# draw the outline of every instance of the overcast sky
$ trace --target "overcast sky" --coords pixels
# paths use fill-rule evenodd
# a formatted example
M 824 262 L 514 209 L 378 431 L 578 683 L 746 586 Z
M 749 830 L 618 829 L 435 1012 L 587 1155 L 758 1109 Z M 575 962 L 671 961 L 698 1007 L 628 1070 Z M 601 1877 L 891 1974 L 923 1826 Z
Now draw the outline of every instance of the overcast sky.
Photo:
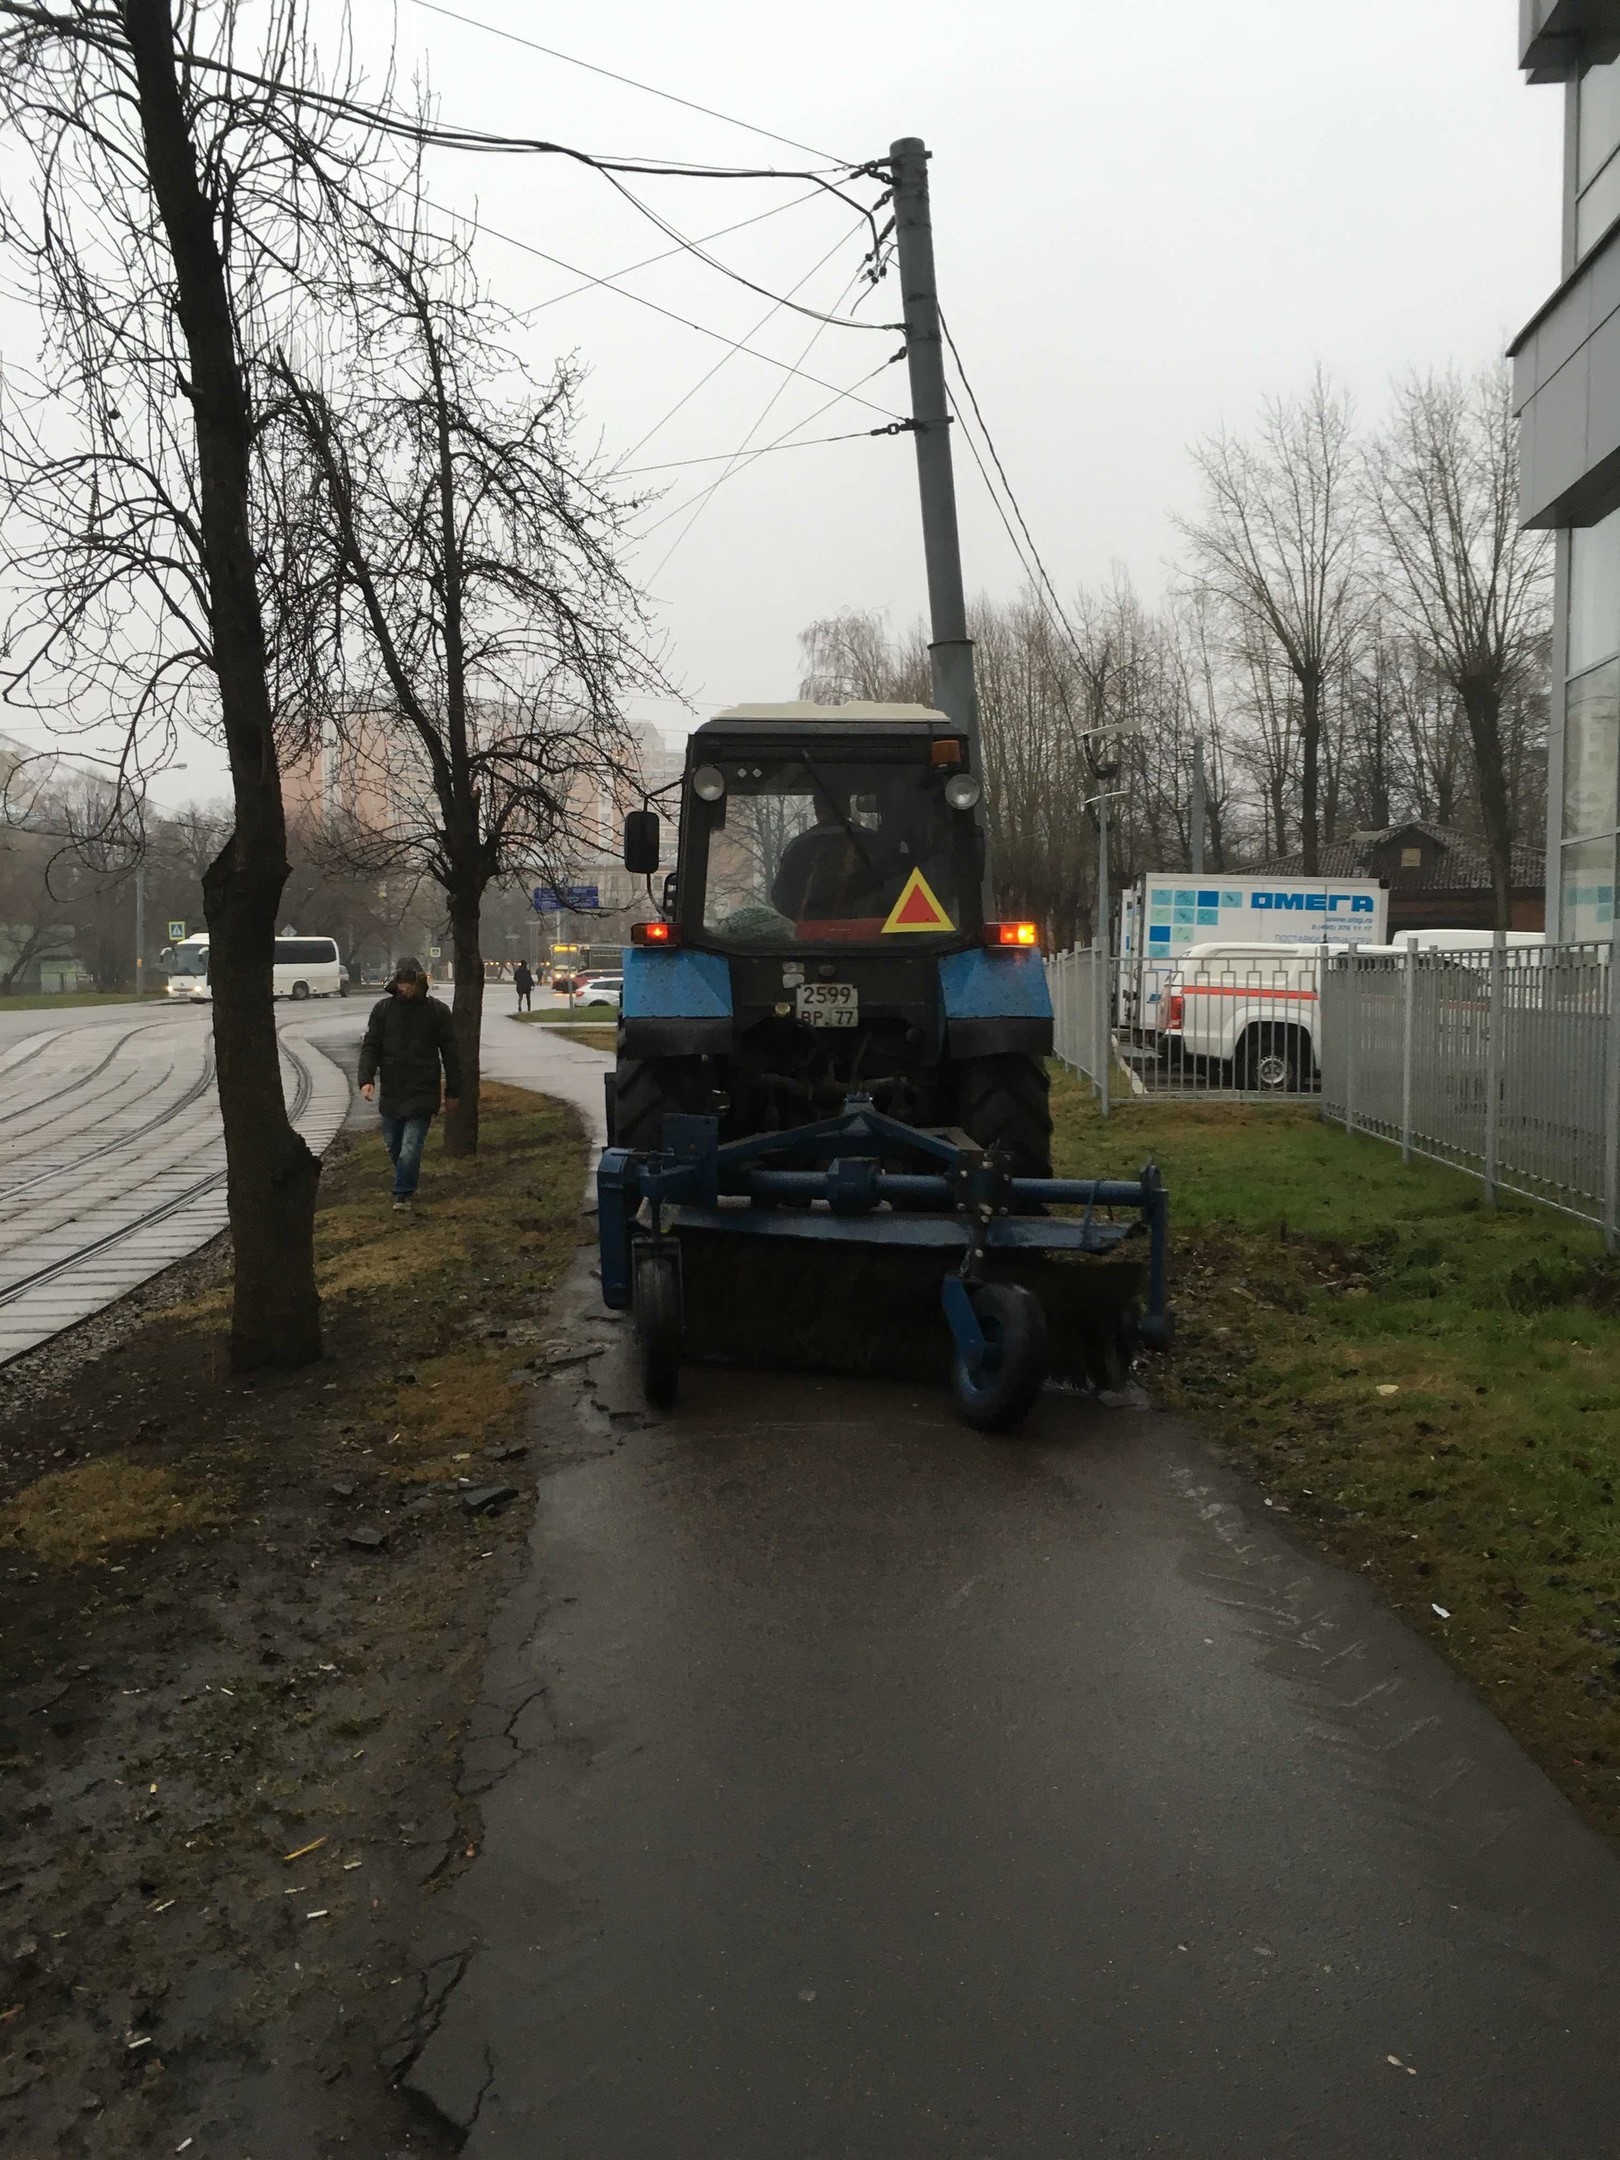
M 1515 0 L 1354 0 L 1333 9 L 1272 0 L 1216 8 L 1207 0 L 1025 0 L 994 9 L 957 0 L 829 0 L 787 11 L 734 0 L 613 0 L 592 10 L 469 0 L 458 11 L 847 159 L 877 156 L 904 133 L 928 140 L 941 297 L 1009 474 L 1060 591 L 1124 563 L 1147 594 L 1161 589 L 1175 544 L 1170 518 L 1193 505 L 1186 444 L 1223 423 L 1242 429 L 1265 393 L 1295 389 L 1321 360 L 1372 417 L 1392 376 L 1410 366 L 1474 366 L 1497 351 L 1557 281 L 1560 91 L 1526 86 L 1515 67 Z M 667 665 L 697 708 L 795 694 L 800 627 L 836 609 L 878 607 L 903 624 L 923 608 L 912 445 L 862 437 L 763 457 L 721 484 L 688 531 L 679 509 L 724 467 L 648 473 L 640 485 L 669 487 L 633 557 L 668 636 Z M 531 369 L 576 350 L 590 370 L 584 401 L 592 441 L 630 467 L 729 452 L 793 428 L 814 437 L 881 425 L 882 413 L 845 401 L 809 421 L 831 394 L 737 354 L 642 446 L 643 438 L 726 350 L 612 290 L 558 299 L 580 280 L 509 243 L 514 239 L 603 277 L 669 244 L 599 177 L 557 159 L 434 154 L 428 172 L 434 201 L 481 216 L 480 265 L 502 299 L 527 310 Z M 403 75 L 425 69 L 446 120 L 616 152 L 730 164 L 818 161 L 406 1 L 355 0 L 359 56 L 375 73 L 396 39 Z M 787 292 L 832 250 L 799 297 L 847 313 L 861 246 L 842 207 L 821 201 L 788 209 L 712 249 L 772 293 Z M 684 255 L 623 281 L 666 308 L 795 361 L 818 328 L 770 303 Z M 792 200 L 799 186 L 659 179 L 638 186 L 683 233 L 701 234 Z M 960 445 L 957 478 L 969 591 L 1013 593 L 1021 572 Z M 899 343 L 893 333 L 826 328 L 802 365 L 838 389 L 883 366 Z M 220 790 L 225 768 L 212 747 L 193 743 L 153 795 L 171 802 Z M 861 392 L 885 411 L 904 411 L 904 368 L 892 366 Z M 879 325 L 899 314 L 893 274 L 858 311 Z M 634 710 L 679 733 L 691 715 L 644 704 Z

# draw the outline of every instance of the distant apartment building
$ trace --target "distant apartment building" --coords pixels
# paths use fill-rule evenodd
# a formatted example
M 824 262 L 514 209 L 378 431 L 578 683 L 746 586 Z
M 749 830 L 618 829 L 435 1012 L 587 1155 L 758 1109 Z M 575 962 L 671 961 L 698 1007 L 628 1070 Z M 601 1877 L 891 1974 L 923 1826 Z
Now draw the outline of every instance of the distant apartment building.
M 394 718 L 358 710 L 346 719 L 340 737 L 335 732 L 283 770 L 283 792 L 289 821 L 309 817 L 327 825 L 346 824 L 382 839 L 431 830 L 439 821 L 425 755 Z M 569 915 L 548 917 L 548 927 L 562 941 L 624 942 L 630 915 L 645 907 L 645 886 L 622 868 L 623 815 L 680 777 L 684 754 L 648 722 L 628 724 L 639 772 L 634 778 L 613 779 L 580 773 L 568 787 L 564 840 L 549 868 L 556 882 L 596 888 L 600 910 L 623 919 L 616 922 Z M 666 793 L 655 804 L 667 819 L 667 864 L 673 865 L 675 796 Z
M 1617 842 L 1620 838 L 1620 0 L 1520 0 L 1520 63 L 1532 83 L 1562 84 L 1565 104 L 1561 281 L 1511 345 L 1520 425 L 1521 512 L 1525 523 L 1556 535 L 1552 697 L 1549 732 L 1547 894 L 1548 934 L 1567 939 L 1610 938 L 1614 930 Z
M 407 729 L 393 717 L 360 710 L 283 770 L 283 795 L 288 817 L 347 822 L 381 837 L 429 830 L 439 822 L 427 759 Z M 618 781 L 581 772 L 570 782 L 567 793 L 566 843 L 558 871 L 582 882 L 599 882 L 596 873 L 619 865 L 623 814 L 680 775 L 683 757 L 650 722 L 628 723 L 639 777 Z M 665 797 L 663 807 L 670 813 L 673 798 Z

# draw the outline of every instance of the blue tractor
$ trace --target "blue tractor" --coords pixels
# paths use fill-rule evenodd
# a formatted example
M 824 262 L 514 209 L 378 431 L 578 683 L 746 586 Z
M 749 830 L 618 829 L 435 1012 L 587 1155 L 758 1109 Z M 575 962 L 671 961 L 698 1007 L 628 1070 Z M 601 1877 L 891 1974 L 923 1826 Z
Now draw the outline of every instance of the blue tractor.
M 1054 1021 L 1034 924 L 986 919 L 986 816 L 969 738 L 940 713 L 917 705 L 737 707 L 694 731 L 686 754 L 676 863 L 625 956 L 616 1068 L 607 1078 L 608 1143 L 597 1172 L 601 1279 L 606 1304 L 633 1312 L 645 1391 L 655 1404 L 673 1402 L 682 1358 L 731 1360 L 949 1381 L 970 1424 L 998 1432 L 1019 1424 L 1049 1375 L 1120 1386 L 1138 1344 L 1167 1347 L 1165 1192 L 1150 1164 L 1136 1181 L 1053 1178 L 1047 1068 Z M 626 820 L 625 865 L 649 880 L 663 867 L 658 816 L 645 808 Z
M 609 1081 L 608 1127 L 613 1145 L 637 1150 L 660 1147 L 666 1112 L 715 1116 L 722 1141 L 788 1130 L 835 1111 L 854 1093 L 910 1126 L 957 1128 L 982 1147 L 1002 1150 L 1016 1176 L 1051 1174 L 1047 1059 L 1052 1047 L 1052 1010 L 1033 924 L 987 921 L 984 792 L 964 735 L 941 714 L 919 705 L 748 705 L 723 713 L 691 734 L 683 778 L 677 861 L 656 920 L 637 927 L 625 965 L 616 1069 Z M 626 864 L 648 874 L 660 866 L 656 815 L 642 811 L 627 825 Z

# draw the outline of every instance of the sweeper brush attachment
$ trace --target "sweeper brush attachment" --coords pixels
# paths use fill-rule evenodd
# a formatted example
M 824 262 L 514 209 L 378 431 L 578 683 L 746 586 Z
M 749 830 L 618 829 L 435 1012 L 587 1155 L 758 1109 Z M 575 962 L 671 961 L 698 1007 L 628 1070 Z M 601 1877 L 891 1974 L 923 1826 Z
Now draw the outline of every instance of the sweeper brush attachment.
M 1166 1194 L 1151 1164 L 1133 1181 L 1022 1178 L 960 1134 L 907 1127 L 853 1094 L 836 1118 L 721 1145 L 714 1118 L 669 1114 L 661 1151 L 606 1150 L 598 1171 L 601 1280 L 607 1305 L 633 1311 L 646 1395 L 661 1406 L 674 1401 L 682 1358 L 949 1382 L 966 1421 L 985 1430 L 1009 1430 L 1021 1421 L 1049 1375 L 1105 1387 L 1122 1385 L 1137 1348 L 1167 1349 L 1171 1325 L 1165 1297 Z

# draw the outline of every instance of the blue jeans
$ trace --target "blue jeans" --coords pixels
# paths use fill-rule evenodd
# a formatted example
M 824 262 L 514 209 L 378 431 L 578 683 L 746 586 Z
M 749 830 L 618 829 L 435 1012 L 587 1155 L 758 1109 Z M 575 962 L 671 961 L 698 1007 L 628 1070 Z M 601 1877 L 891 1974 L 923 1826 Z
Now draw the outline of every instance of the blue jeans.
M 415 1193 L 419 1177 L 422 1153 L 431 1120 L 431 1114 L 421 1114 L 402 1118 L 380 1116 L 382 1134 L 394 1171 L 393 1198 L 408 1199 Z

